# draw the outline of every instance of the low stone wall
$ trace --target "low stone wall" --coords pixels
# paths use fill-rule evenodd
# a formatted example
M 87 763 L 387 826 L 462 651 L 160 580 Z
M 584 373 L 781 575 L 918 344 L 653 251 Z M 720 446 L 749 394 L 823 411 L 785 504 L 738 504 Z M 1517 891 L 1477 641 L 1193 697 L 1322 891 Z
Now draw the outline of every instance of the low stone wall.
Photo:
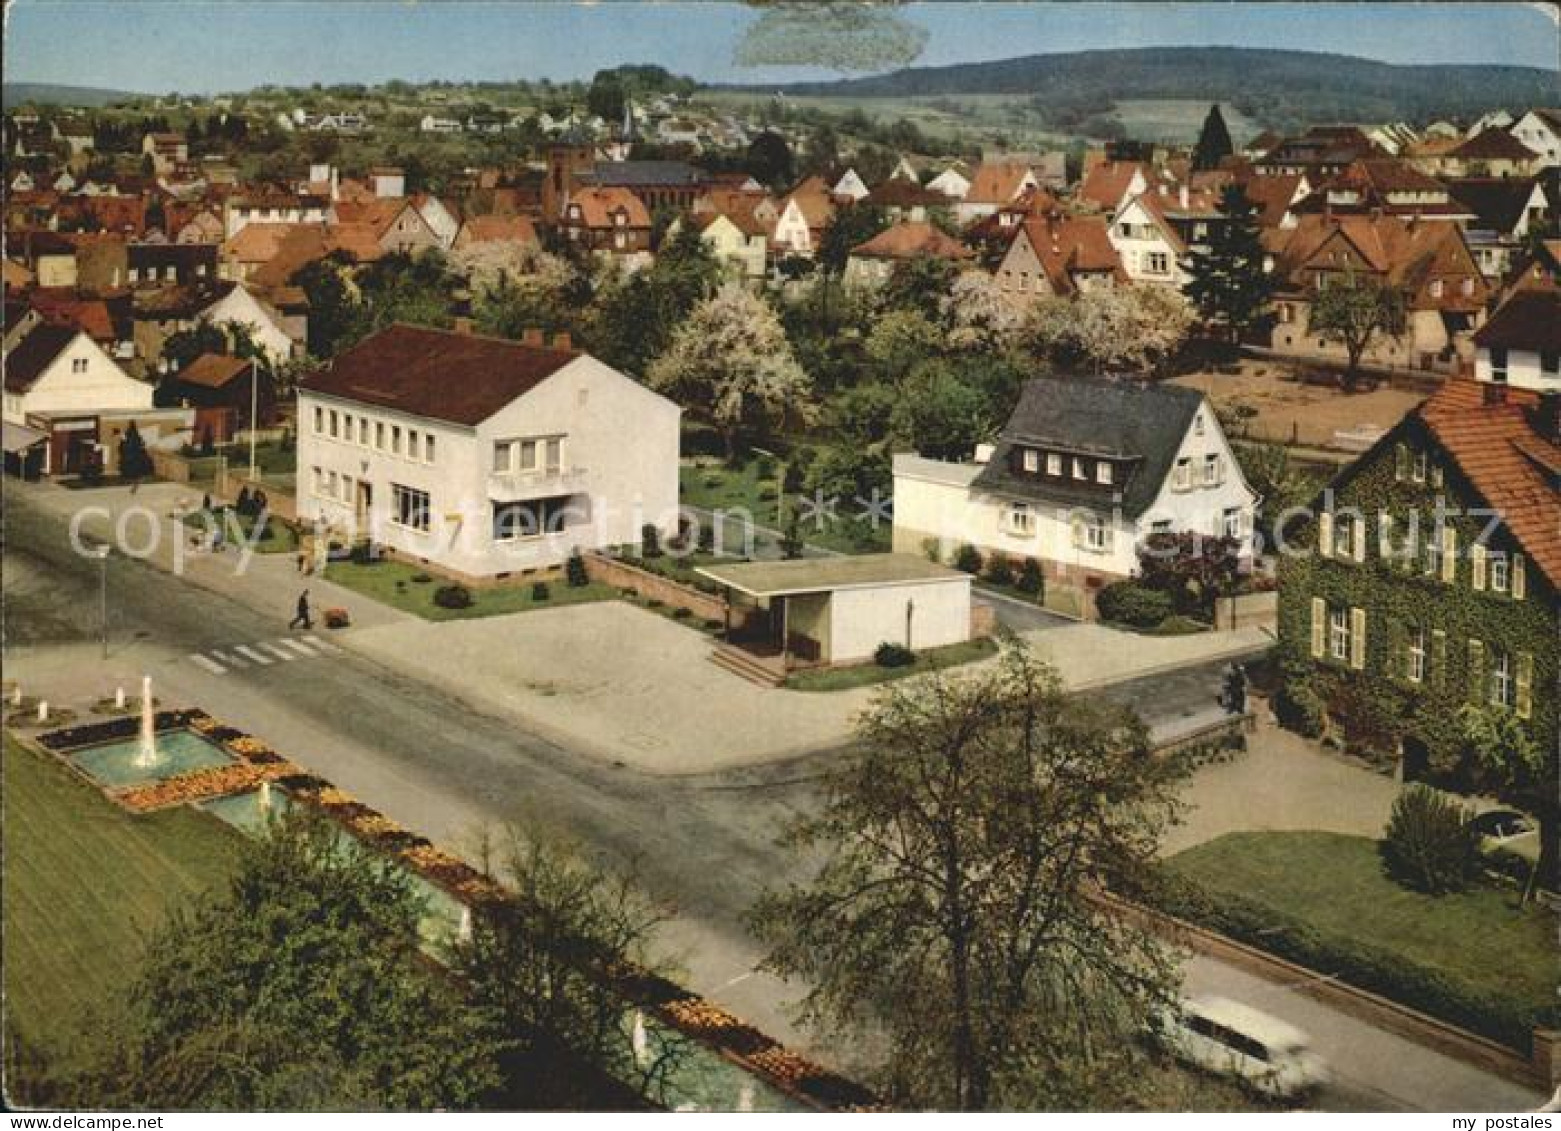
M 648 600 L 659 600 L 671 608 L 687 607 L 694 617 L 705 620 L 724 621 L 727 606 L 721 598 L 598 553 L 586 553 L 584 557 L 588 575 L 593 580 L 622 589 L 629 589 Z
M 234 502 L 240 489 L 251 485 L 246 471 L 230 467 L 215 475 L 212 495 L 226 502 Z M 261 483 L 260 487 L 266 495 L 268 511 L 277 518 L 289 522 L 297 522 L 298 514 L 297 501 L 294 496 Z
M 1256 592 L 1221 598 L 1216 601 L 1214 626 L 1216 631 L 1230 631 L 1250 627 L 1277 628 L 1278 595 L 1276 591 Z
M 150 447 L 148 451 L 154 474 L 157 478 L 173 482 L 186 483 L 191 481 L 192 475 L 190 462 L 174 453 Z

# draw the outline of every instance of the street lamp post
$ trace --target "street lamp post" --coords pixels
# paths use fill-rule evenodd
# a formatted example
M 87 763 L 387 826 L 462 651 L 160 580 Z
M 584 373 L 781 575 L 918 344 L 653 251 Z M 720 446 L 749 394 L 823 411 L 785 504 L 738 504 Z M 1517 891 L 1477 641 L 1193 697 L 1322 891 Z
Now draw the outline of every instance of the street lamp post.
M 250 361 L 251 375 L 251 410 L 249 420 L 249 479 L 252 484 L 256 479 L 256 434 L 258 419 L 258 382 L 259 366 L 253 357 Z

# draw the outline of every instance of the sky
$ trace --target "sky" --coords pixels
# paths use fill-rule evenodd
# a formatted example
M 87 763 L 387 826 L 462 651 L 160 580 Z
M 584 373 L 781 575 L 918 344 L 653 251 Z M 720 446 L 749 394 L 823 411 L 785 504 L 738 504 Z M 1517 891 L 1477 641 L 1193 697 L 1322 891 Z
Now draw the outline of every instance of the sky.
M 735 64 L 736 47 L 759 13 L 742 3 L 682 3 L 627 0 L 582 4 L 447 0 L 113 0 L 8 0 L 5 31 L 6 79 L 153 92 L 217 93 L 267 84 L 450 80 L 575 79 L 621 63 L 650 62 L 706 82 L 763 83 L 837 77 L 838 73 L 808 66 L 745 68 Z M 1554 10 L 1536 3 L 916 3 L 899 10 L 928 33 L 918 67 L 1087 49 L 1177 45 L 1221 45 L 1301 49 L 1363 56 L 1393 63 L 1497 63 L 1558 69 L 1561 41 Z

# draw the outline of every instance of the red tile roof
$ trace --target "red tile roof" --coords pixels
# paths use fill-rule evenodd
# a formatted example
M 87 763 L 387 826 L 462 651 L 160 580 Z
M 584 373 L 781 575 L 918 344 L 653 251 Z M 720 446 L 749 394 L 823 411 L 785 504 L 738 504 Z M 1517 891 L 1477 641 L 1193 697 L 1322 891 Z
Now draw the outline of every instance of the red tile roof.
M 963 261 L 972 257 L 974 253 L 961 242 L 930 223 L 924 222 L 903 222 L 892 226 L 866 242 L 851 249 L 851 257 L 900 260 L 929 257 Z
M 396 324 L 381 330 L 340 355 L 300 383 L 303 390 L 471 427 L 488 418 L 580 356 L 577 352 L 537 347 L 497 338 Z
M 1487 129 L 1464 141 L 1449 152 L 1449 156 L 1466 159 L 1506 159 L 1524 161 L 1532 161 L 1537 155 L 1525 145 L 1505 130 Z
M 1419 416 L 1487 505 L 1499 512 L 1502 522 L 1554 587 L 1561 587 L 1561 493 L 1557 487 L 1561 463 L 1561 447 L 1537 430 L 1538 395 L 1519 389 L 1505 389 L 1502 403 L 1486 403 L 1487 386 L 1465 379 L 1450 380 L 1417 411 Z
M 182 382 L 214 389 L 221 388 L 237 378 L 248 373 L 253 363 L 247 360 L 219 354 L 205 353 L 177 373 L 177 379 Z
M 1055 291 L 1060 294 L 1070 294 L 1076 289 L 1073 277 L 1075 273 L 1110 273 L 1120 282 L 1127 282 L 1118 253 L 1111 243 L 1105 217 L 1047 217 L 1025 221 L 1022 234 L 1029 242 Z
M 614 214 L 621 211 L 626 215 L 627 228 L 649 228 L 651 224 L 650 214 L 641 199 L 628 189 L 616 187 L 579 189 L 569 198 L 570 216 L 575 205 L 579 206 L 582 224 L 591 229 L 609 229 L 615 227 Z
M 1027 162 L 989 161 L 978 165 L 971 177 L 971 186 L 963 199 L 967 203 L 1006 204 L 1014 200 L 1023 189 L 1026 175 L 1033 175 Z
M 506 216 L 484 215 L 467 218 L 458 231 L 455 242 L 457 247 L 475 243 L 500 242 L 512 242 L 539 247 L 539 240 L 531 220 L 527 217 L 515 215 Z
M 1080 185 L 1077 194 L 1078 198 L 1108 210 L 1114 209 L 1120 204 L 1127 193 L 1135 173 L 1142 173 L 1146 185 L 1153 184 L 1149 169 L 1139 162 L 1104 161 L 1091 169 Z

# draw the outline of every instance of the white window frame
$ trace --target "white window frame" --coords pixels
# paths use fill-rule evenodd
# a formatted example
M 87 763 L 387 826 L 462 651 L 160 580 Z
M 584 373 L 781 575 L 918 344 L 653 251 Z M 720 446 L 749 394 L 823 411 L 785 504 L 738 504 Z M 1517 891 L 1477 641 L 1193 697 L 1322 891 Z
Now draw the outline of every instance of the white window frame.
M 1330 606 L 1328 610 L 1328 655 L 1331 659 L 1348 664 L 1351 654 L 1350 610 L 1341 606 Z
M 1004 514 L 1004 528 L 1007 533 L 1021 537 L 1033 537 L 1036 529 L 1036 515 L 1029 503 L 1017 501 L 1009 504 Z
M 1047 453 L 1046 458 L 1046 469 L 1048 475 L 1057 476 L 1062 476 L 1062 456 L 1058 453 Z
M 1510 585 L 1510 560 L 1507 554 L 1503 552 L 1488 553 L 1487 560 L 1487 565 L 1489 589 L 1493 592 L 1500 593 L 1508 593 Z
M 428 533 L 431 529 L 431 497 L 428 491 L 401 484 L 391 483 L 392 503 L 390 521 L 394 525 L 421 533 Z M 417 505 L 419 495 L 422 501 L 421 514 Z M 421 516 L 421 524 L 417 521 Z
M 1209 453 L 1204 456 L 1203 469 L 1203 486 L 1208 487 L 1217 486 L 1221 482 L 1222 460 L 1218 453 Z
M 1100 485 L 1111 485 L 1113 481 L 1113 472 L 1112 465 L 1106 460 L 1097 460 L 1095 471 L 1095 482 Z
M 1040 468 L 1040 453 L 1034 449 L 1024 449 L 1022 455 L 1022 464 L 1023 470 L 1027 473 L 1037 473 Z
M 1423 627 L 1417 625 L 1406 628 L 1406 667 L 1405 674 L 1409 682 L 1419 684 L 1424 682 L 1426 666 L 1427 646 L 1427 633 Z
M 1512 654 L 1507 650 L 1493 645 L 1486 649 L 1486 664 L 1488 676 L 1488 700 L 1490 705 L 1511 710 L 1515 704 Z

